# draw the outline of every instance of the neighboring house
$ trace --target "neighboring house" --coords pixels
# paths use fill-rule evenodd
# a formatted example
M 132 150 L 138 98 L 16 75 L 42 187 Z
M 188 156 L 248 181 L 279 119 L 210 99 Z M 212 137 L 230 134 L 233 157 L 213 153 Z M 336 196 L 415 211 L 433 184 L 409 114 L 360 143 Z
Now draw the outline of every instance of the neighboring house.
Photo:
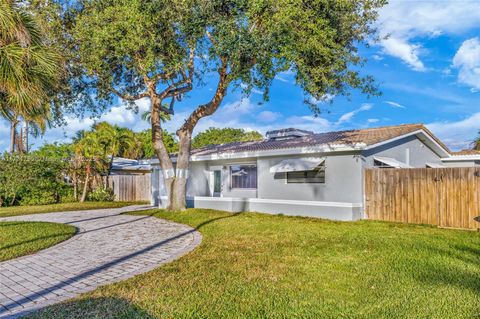
M 448 167 L 469 167 L 480 166 L 480 151 L 474 150 L 464 150 L 457 152 L 452 152 L 450 157 L 445 158 L 441 159 L 443 164 Z
M 191 207 L 216 209 L 236 212 L 243 211 L 253 211 L 319 217 L 340 220 L 357 220 L 363 217 L 363 173 L 365 168 L 384 168 L 443 167 L 451 156 L 449 149 L 422 124 L 408 124 L 395 126 L 323 133 L 317 134 L 311 132 L 292 128 L 268 132 L 265 140 L 214 145 L 192 150 L 190 168 L 187 186 L 187 205 Z M 167 197 L 158 160 L 152 160 L 152 204 L 163 206 Z
M 151 170 L 150 160 L 139 160 L 116 157 L 113 160 L 112 166 L 110 171 L 110 175 L 141 175 L 150 174 Z

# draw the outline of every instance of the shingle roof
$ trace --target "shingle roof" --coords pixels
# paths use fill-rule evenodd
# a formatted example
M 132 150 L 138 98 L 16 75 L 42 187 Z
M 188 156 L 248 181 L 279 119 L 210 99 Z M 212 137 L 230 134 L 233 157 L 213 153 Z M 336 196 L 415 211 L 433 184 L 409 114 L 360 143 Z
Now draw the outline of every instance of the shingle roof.
M 259 141 L 245 142 L 238 142 L 216 145 L 212 145 L 192 150 L 191 155 L 198 156 L 209 155 L 223 153 L 232 153 L 284 149 L 305 147 L 322 146 L 349 145 L 353 146 L 356 144 L 362 143 L 368 146 L 383 142 L 400 136 L 420 130 L 423 130 L 445 149 L 449 149 L 440 141 L 422 124 L 405 124 L 401 125 L 373 128 L 355 130 L 335 131 L 331 132 L 314 134 L 296 138 L 283 140 L 267 139 Z

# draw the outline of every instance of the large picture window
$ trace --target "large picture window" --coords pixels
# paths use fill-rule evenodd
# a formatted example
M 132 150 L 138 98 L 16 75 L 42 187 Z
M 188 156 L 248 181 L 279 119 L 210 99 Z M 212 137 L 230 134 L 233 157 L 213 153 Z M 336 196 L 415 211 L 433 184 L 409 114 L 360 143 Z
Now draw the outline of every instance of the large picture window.
M 231 188 L 236 189 L 257 189 L 257 169 L 256 165 L 234 165 L 230 166 Z
M 322 184 L 325 183 L 325 167 L 326 166 L 322 165 L 317 168 L 317 169 L 309 171 L 305 171 L 287 172 L 287 183 L 318 183 Z

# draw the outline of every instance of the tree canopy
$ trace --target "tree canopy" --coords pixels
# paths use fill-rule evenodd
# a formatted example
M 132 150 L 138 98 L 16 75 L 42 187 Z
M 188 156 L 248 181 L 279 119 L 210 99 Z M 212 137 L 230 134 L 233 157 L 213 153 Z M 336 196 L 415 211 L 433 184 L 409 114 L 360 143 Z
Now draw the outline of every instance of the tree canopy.
M 227 128 L 215 128 L 211 127 L 205 131 L 198 134 L 193 138 L 192 143 L 192 148 L 198 148 L 213 144 L 220 144 L 236 142 L 241 142 L 261 140 L 264 138 L 259 132 L 255 131 L 248 131 L 248 132 L 243 129 Z

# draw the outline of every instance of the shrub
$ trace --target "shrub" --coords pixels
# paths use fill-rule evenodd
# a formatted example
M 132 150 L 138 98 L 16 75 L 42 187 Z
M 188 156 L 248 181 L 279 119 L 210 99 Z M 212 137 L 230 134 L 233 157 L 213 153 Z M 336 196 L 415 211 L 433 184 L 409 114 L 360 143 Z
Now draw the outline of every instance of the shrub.
M 88 200 L 91 201 L 113 201 L 115 200 L 115 196 L 113 190 L 110 188 L 96 187 L 93 191 L 88 194 Z
M 57 159 L 45 158 L 32 155 L 6 154 L 0 157 L 0 206 L 25 205 L 50 204 L 59 203 L 63 195 L 69 193 L 71 188 L 64 180 L 64 172 L 67 165 L 64 161 Z

